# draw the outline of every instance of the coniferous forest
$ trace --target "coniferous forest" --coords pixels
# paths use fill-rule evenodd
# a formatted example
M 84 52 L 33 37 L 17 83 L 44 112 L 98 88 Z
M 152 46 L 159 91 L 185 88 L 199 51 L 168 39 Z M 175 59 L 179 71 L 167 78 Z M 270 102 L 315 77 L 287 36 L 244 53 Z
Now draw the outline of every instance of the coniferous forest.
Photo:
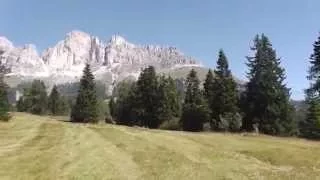
M 252 51 L 252 56 L 247 56 L 247 81 L 243 90 L 239 87 L 229 67 L 230 61 L 227 54 L 222 49 L 217 52 L 216 69 L 209 69 L 205 81 L 201 82 L 195 70 L 190 71 L 184 82 L 184 91 L 179 91 L 177 81 L 168 75 L 157 73 L 154 67 L 150 66 L 143 69 L 137 81 L 127 80 L 120 82 L 114 87 L 112 95 L 105 100 L 97 96 L 97 85 L 88 63 L 85 68 L 78 89 L 77 97 L 72 99 L 65 97 L 60 93 L 58 87 L 54 86 L 48 96 L 45 85 L 41 80 L 34 80 L 30 88 L 25 88 L 21 97 L 14 108 L 9 105 L 7 98 L 7 87 L 4 82 L 3 77 L 5 70 L 1 65 L 0 88 L 0 118 L 6 121 L 10 119 L 9 111 L 16 110 L 20 112 L 27 112 L 40 115 L 48 114 L 53 115 L 69 115 L 71 122 L 95 123 L 101 120 L 110 123 L 115 123 L 120 125 L 137 126 L 155 129 L 180 130 L 197 132 L 204 131 L 227 132 L 253 132 L 279 136 L 299 136 L 312 139 L 320 139 L 320 35 L 313 45 L 313 52 L 310 57 L 308 74 L 307 78 L 311 86 L 305 90 L 307 107 L 305 115 L 297 117 L 299 113 L 292 104 L 290 98 L 290 88 L 287 87 L 285 67 L 281 66 L 281 59 L 272 45 L 271 41 L 265 34 L 255 36 L 253 46 L 248 48 Z

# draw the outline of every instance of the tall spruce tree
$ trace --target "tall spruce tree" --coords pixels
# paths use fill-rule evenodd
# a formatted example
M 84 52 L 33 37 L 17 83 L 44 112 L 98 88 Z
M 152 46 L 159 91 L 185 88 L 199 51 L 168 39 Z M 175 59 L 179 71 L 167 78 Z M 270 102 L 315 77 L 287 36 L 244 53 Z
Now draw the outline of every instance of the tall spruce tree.
M 23 100 L 23 96 L 19 97 L 19 98 L 16 104 L 17 112 L 25 112 L 26 110 L 25 105 Z
M 8 121 L 10 119 L 9 112 L 9 105 L 7 93 L 7 88 L 8 88 L 5 82 L 4 81 L 4 76 L 8 69 L 6 69 L 4 65 L 3 66 L 0 60 L 0 121 Z M 2 53 L 3 52 L 0 52 L 0 58 Z
M 238 106 L 238 96 L 237 85 L 233 78 L 229 67 L 227 58 L 222 50 L 220 50 L 219 53 L 216 70 L 214 72 L 215 75 L 213 79 L 212 90 L 211 89 L 212 99 L 212 103 L 211 107 L 212 115 L 212 121 L 213 119 L 212 127 L 216 130 L 228 130 L 237 131 L 241 124 L 240 122 L 242 120 L 235 115 L 239 112 Z M 238 120 L 239 122 L 234 122 Z M 225 117 L 228 116 L 228 118 Z
M 108 104 L 111 117 L 114 119 L 116 118 L 116 108 L 117 110 L 116 105 L 115 98 L 113 97 L 111 97 Z
M 291 129 L 295 127 L 293 119 L 290 115 L 292 108 L 289 102 L 290 93 L 284 82 L 285 78 L 285 71 L 280 65 L 280 59 L 276 57 L 276 53 L 267 37 L 263 33 L 261 36 L 257 35 L 254 41 L 254 45 L 251 49 L 254 53 L 254 57 L 248 57 L 248 62 L 247 64 L 249 68 L 248 76 L 249 82 L 247 83 L 245 95 L 245 102 L 242 107 L 245 113 L 245 117 L 243 120 L 243 129 L 249 131 L 253 130 L 254 123 L 256 124 L 260 132 L 268 134 L 277 135 L 281 134 L 286 135 L 294 131 L 295 130 Z
M 203 95 L 199 87 L 200 83 L 199 79 L 198 79 L 196 71 L 192 69 L 189 74 L 186 81 L 186 89 L 184 102 L 183 107 L 181 120 L 183 128 L 183 130 L 188 131 L 202 131 L 203 129 L 203 123 L 209 120 L 209 115 L 210 117 L 208 106 L 206 101 L 204 100 Z
M 87 63 L 83 71 L 83 75 L 80 81 L 80 85 L 77 96 L 75 105 L 73 106 L 71 114 L 71 121 L 73 122 L 92 123 L 96 123 L 98 120 L 97 99 L 95 86 L 94 77 L 94 76 L 91 71 L 89 63 L 88 65 Z
M 213 110 L 211 109 L 215 108 L 213 107 L 214 99 L 213 95 L 214 91 L 213 84 L 214 86 L 214 77 L 211 69 L 209 69 L 207 74 L 206 77 L 204 84 L 203 83 L 204 89 L 204 96 L 208 104 L 209 109 Z M 211 111 L 210 116 L 211 121 L 213 118 L 213 111 Z
M 313 53 L 310 58 L 311 68 L 310 66 L 309 72 L 308 79 L 310 82 L 310 86 L 308 90 L 306 92 L 306 102 L 307 102 L 309 106 L 306 119 L 300 122 L 299 123 L 299 131 L 301 136 L 307 138 L 320 139 L 320 75 L 320 35 L 313 45 Z
M 69 111 L 67 100 L 66 101 L 65 97 L 61 96 L 56 85 L 54 85 L 54 87 L 52 89 L 48 99 L 48 109 L 52 115 L 62 115 Z
M 110 113 L 112 117 L 116 122 L 118 124 L 130 126 L 135 125 L 139 125 L 139 124 L 136 117 L 135 110 L 136 106 L 135 89 L 135 82 L 131 81 L 122 81 L 117 84 L 113 91 L 113 94 L 111 99 L 109 103 Z
M 57 89 L 57 87 L 55 84 L 54 87 L 52 89 L 48 99 L 48 107 L 51 114 L 56 115 L 59 113 L 60 99 L 60 95 Z
M 160 123 L 171 120 L 175 117 L 178 117 L 180 114 L 180 99 L 176 85 L 174 80 L 170 77 L 160 76 L 158 93 L 159 99 L 158 116 Z
M 149 66 L 142 71 L 136 84 L 135 93 L 136 100 L 135 104 L 135 109 L 141 122 L 141 125 L 147 127 L 152 128 L 156 128 L 160 125 L 160 121 L 158 115 L 157 115 L 159 104 L 158 85 L 159 87 L 158 82 L 155 70 L 153 66 Z
M 320 139 L 320 101 L 319 97 L 308 97 L 307 101 L 309 106 L 308 109 L 306 117 L 307 118 L 299 122 L 299 130 L 300 136 L 304 137 L 305 138 L 316 139 Z
M 17 111 L 20 112 L 30 112 L 30 110 L 32 105 L 31 100 L 31 96 L 30 92 L 31 88 L 24 88 L 23 91 L 23 95 L 19 97 L 19 99 L 16 106 L 17 106 Z
M 209 69 L 207 74 L 206 77 L 204 84 L 204 93 L 206 100 L 207 98 L 209 102 L 211 100 L 213 95 L 213 91 L 212 91 L 213 89 L 214 77 L 211 69 Z
M 47 94 L 46 87 L 43 81 L 39 80 L 34 80 L 32 83 L 31 87 L 26 93 L 26 97 L 24 97 L 25 105 L 27 109 L 27 111 L 33 113 L 31 114 L 35 114 L 42 115 L 47 113 L 47 107 L 48 99 Z

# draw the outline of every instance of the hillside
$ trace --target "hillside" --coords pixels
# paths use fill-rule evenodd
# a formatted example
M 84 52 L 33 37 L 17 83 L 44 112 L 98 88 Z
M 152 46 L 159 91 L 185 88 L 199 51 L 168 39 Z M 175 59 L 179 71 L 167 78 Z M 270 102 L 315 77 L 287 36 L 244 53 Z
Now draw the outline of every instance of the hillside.
M 55 120 L 49 117 L 42 117 L 19 113 L 8 123 L 0 123 L 0 179 L 127 179 L 264 179 L 320 179 L 320 143 L 292 138 L 279 138 L 264 136 L 247 136 L 212 133 L 196 133 L 174 132 L 106 125 L 92 125 L 74 124 Z

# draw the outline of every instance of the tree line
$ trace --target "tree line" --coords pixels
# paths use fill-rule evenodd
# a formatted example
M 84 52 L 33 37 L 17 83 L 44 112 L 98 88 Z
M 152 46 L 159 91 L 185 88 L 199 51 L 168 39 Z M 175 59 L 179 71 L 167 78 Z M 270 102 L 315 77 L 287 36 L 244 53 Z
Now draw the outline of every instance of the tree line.
M 298 122 L 294 117 L 296 112 L 293 106 L 290 102 L 290 90 L 285 84 L 286 77 L 284 68 L 281 65 L 281 60 L 277 55 L 268 37 L 263 34 L 255 37 L 253 45 L 250 49 L 253 55 L 247 57 L 247 64 L 248 68 L 247 75 L 248 81 L 245 86 L 245 90 L 241 92 L 230 71 L 227 57 L 222 49 L 218 52 L 217 65 L 215 70 L 208 70 L 205 81 L 202 85 L 195 70 L 191 70 L 184 83 L 186 88 L 183 94 L 179 93 L 172 78 L 161 75 L 157 75 L 153 67 L 149 67 L 143 70 L 137 82 L 123 82 L 118 85 L 114 94 L 109 103 L 111 115 L 117 123 L 131 126 L 133 125 L 151 128 L 162 128 L 162 125 L 171 126 L 165 128 L 180 129 L 187 131 L 201 131 L 205 128 L 204 124 L 210 124 L 210 129 L 214 131 L 228 131 L 232 132 L 249 131 L 247 132 L 257 131 L 261 133 L 272 135 L 289 136 L 297 135 L 308 138 L 320 138 L 320 104 L 319 97 L 320 83 L 319 79 L 320 63 L 320 37 L 314 45 L 314 52 L 311 57 L 311 65 L 308 78 L 313 82 L 310 88 L 306 91 L 309 108 L 306 118 Z
M 79 85 L 69 84 L 69 86 L 73 92 L 77 85 L 78 93 L 74 96 L 65 96 L 63 92 L 66 88 L 60 86 L 54 85 L 49 94 L 47 94 L 47 89 L 44 82 L 40 80 L 33 80 L 30 86 L 26 86 L 23 90 L 23 94 L 22 95 L 17 102 L 15 107 L 18 112 L 26 112 L 38 115 L 65 116 L 71 115 L 71 122 L 96 122 L 100 119 L 104 119 L 108 112 L 108 104 L 101 98 L 100 100 L 96 97 L 103 97 L 101 91 L 102 88 L 101 83 L 97 86 L 93 78 L 88 81 L 86 80 L 88 71 L 90 75 L 90 68 L 88 64 L 84 71 L 84 76 L 83 76 Z M 86 101 L 90 98 L 90 102 Z M 90 81 L 91 84 L 86 84 Z M 92 73 L 90 77 L 93 77 Z M 93 94 L 92 96 L 91 91 Z
M 66 97 L 62 96 L 59 92 L 57 86 L 53 86 L 53 87 L 49 95 L 47 93 L 47 89 L 43 81 L 39 80 L 34 80 L 32 83 L 30 88 L 24 88 L 22 96 L 19 99 L 16 104 L 16 108 L 18 112 L 28 112 L 33 114 L 42 115 L 50 114 L 51 115 L 65 115 L 69 113 L 69 103 Z
M 320 137 L 320 37 L 316 40 L 311 58 L 308 79 L 311 85 L 306 91 L 306 100 L 308 107 L 306 118 L 298 122 L 293 116 L 296 112 L 290 101 L 290 90 L 285 83 L 286 77 L 284 69 L 281 65 L 281 61 L 267 36 L 263 34 L 255 37 L 251 48 L 252 56 L 247 57 L 247 63 L 248 68 L 247 75 L 248 81 L 245 85 L 245 90 L 241 92 L 229 68 L 228 59 L 223 50 L 219 50 L 215 70 L 209 69 L 204 84 L 201 83 L 195 70 L 190 71 L 184 83 L 185 88 L 183 92 L 178 89 L 177 81 L 170 77 L 162 74 L 157 74 L 154 67 L 150 66 L 143 69 L 137 81 L 127 80 L 118 83 L 114 89 L 108 103 L 109 107 L 105 114 L 106 121 L 123 125 L 189 131 L 202 131 L 208 127 L 213 131 L 226 131 L 235 132 L 246 131 L 250 132 L 255 131 L 266 134 L 285 136 L 299 135 L 303 137 L 316 139 Z M 96 94 L 96 84 L 88 63 L 83 72 L 76 99 L 71 105 L 70 118 L 72 122 L 94 123 L 99 120 L 99 99 Z M 48 98 L 42 81 L 34 81 L 31 88 L 25 91 L 17 106 L 18 110 L 39 114 L 49 113 L 55 115 L 64 113 L 66 102 L 54 86 Z M 6 97 L 0 90 L 0 98 Z M 0 112 L 8 112 L 3 107 Z M 0 89 L 5 92 L 4 88 L 0 85 Z M 0 106 L 4 107 L 6 103 L 2 103 Z

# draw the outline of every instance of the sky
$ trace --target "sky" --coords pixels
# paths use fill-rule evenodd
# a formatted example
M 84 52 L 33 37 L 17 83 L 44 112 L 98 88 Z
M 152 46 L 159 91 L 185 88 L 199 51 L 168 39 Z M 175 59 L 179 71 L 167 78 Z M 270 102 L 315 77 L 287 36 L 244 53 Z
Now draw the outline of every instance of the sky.
M 286 69 L 288 87 L 291 87 L 292 99 L 304 99 L 304 91 L 309 84 L 306 78 L 310 55 L 313 49 L 312 45 L 320 31 L 320 0 L 270 0 L 266 1 L 258 0 L 203 0 L 199 1 L 193 0 L 137 0 L 133 1 L 125 0 L 52 0 L 48 1 L 30 0 L 26 1 L 16 0 L 1 0 L 0 11 L 0 36 L 5 36 L 17 46 L 29 43 L 35 44 L 39 52 L 50 46 L 54 46 L 58 41 L 63 39 L 67 33 L 73 30 L 81 30 L 107 41 L 114 34 L 119 34 L 131 42 L 138 44 L 154 44 L 175 46 L 185 54 L 194 57 L 206 66 L 214 68 L 217 58 L 218 50 L 222 48 L 225 52 L 228 58 L 231 70 L 238 78 L 245 79 L 247 70 L 245 57 L 250 54 L 250 46 L 255 35 L 263 33 L 268 36 L 282 61 L 282 66 Z

